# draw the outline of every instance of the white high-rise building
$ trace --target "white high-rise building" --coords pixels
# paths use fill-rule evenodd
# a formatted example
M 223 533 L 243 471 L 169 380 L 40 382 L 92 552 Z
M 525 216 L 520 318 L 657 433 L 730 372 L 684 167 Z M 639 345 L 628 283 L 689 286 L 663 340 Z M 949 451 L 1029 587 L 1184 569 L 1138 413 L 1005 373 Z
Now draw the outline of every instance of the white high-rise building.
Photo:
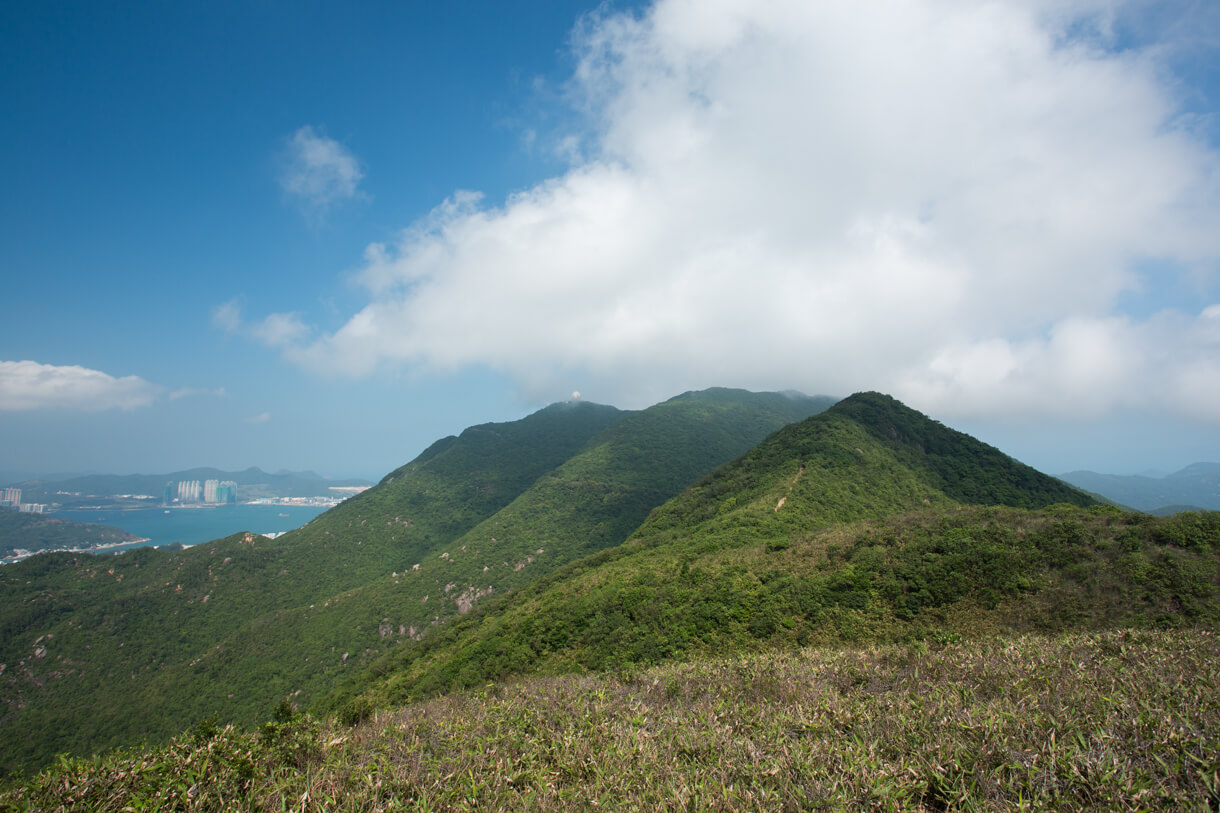
M 213 479 L 204 482 L 203 501 L 208 504 L 215 504 L 217 501 L 217 492 L 220 481 Z

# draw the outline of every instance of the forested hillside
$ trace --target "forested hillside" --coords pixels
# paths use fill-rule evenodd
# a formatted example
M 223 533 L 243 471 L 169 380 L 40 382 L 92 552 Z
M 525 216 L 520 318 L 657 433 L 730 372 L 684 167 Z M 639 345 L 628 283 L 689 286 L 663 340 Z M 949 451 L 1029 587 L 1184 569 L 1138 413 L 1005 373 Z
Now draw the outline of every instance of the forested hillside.
M 232 668 L 222 682 L 207 684 L 194 678 L 194 663 L 207 654 L 230 658 L 226 640 L 248 625 L 262 626 L 288 609 L 322 603 L 415 561 L 434 546 L 446 543 L 515 498 L 541 473 L 563 462 L 599 432 L 625 415 L 619 409 L 591 404 L 558 404 L 517 422 L 470 427 L 460 437 L 444 439 L 364 493 L 323 514 L 303 528 L 271 541 L 255 534 L 241 534 L 181 551 L 140 550 L 118 557 L 46 554 L 0 570 L 0 662 L 8 666 L 0 675 L 5 704 L 0 717 L 0 770 L 42 762 L 58 751 L 105 749 L 147 736 L 166 736 L 193 720 L 213 713 L 245 720 L 257 719 L 283 695 L 297 691 L 282 675 L 304 672 L 324 686 L 344 664 L 343 651 L 295 653 L 270 682 Z
M 247 724 L 263 718 L 284 697 L 306 704 L 388 649 L 574 559 L 620 542 L 660 503 L 718 465 L 732 459 L 784 424 L 825 408 L 831 399 L 717 390 L 684 395 L 635 414 L 587 403 L 558 404 L 513 423 L 481 425 L 440 441 L 372 488 L 276 541 L 245 533 L 180 552 L 146 551 L 106 561 L 88 557 L 42 557 L 36 565 L 0 572 L 1 661 L 16 667 L 2 675 L 12 699 L 0 721 L 0 751 L 8 767 L 39 762 L 58 750 L 109 747 L 143 736 L 167 737 L 187 722 L 213 713 Z M 46 657 L 31 657 L 36 646 L 45 648 Z
M 1112 519 L 1097 519 L 1072 507 L 1094 505 L 1092 498 L 879 394 L 865 393 L 850 397 L 823 413 L 781 429 L 734 463 L 724 466 L 652 513 L 627 544 L 580 562 L 416 645 L 391 653 L 368 674 L 373 705 L 537 669 L 602 668 L 782 639 L 792 643 L 860 637 L 917 634 L 937 625 L 943 608 L 977 600 L 993 607 L 1018 584 L 1030 585 L 1064 563 L 1042 559 L 1036 551 L 1058 544 L 1038 534 L 1067 534 L 1077 547 L 1121 533 Z M 964 506 L 1044 507 L 1063 502 L 1064 520 L 1043 513 L 966 510 Z M 1071 555 L 1092 561 L 1094 555 L 1073 546 Z M 916 572 L 920 562 L 936 560 L 929 573 Z M 1143 523 L 1146 518 L 1132 517 L 1116 524 Z M 856 549 L 869 548 L 862 560 L 855 560 Z

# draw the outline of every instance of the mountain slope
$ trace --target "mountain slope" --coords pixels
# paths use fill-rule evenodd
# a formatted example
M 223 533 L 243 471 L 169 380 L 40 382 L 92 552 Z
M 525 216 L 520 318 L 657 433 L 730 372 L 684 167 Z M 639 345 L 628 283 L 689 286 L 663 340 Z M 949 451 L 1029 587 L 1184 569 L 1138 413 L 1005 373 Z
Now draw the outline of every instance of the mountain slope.
M 8 666 L 0 674 L 0 770 L 42 761 L 58 751 L 114 746 L 143 735 L 162 736 L 179 729 L 181 716 L 198 717 L 215 711 L 255 719 L 284 695 L 277 680 L 254 683 L 233 668 L 218 685 L 190 685 L 190 663 L 217 651 L 217 645 L 247 626 L 264 624 L 286 610 L 324 601 L 399 569 L 459 535 L 513 499 L 541 474 L 563 462 L 595 435 L 627 414 L 611 407 L 583 403 L 552 406 L 519 421 L 470 427 L 459 437 L 442 440 L 368 490 L 316 518 L 306 526 L 274 540 L 244 533 L 181 551 L 139 550 L 119 557 L 47 554 L 0 569 L 0 662 Z M 293 667 L 326 675 L 317 661 L 293 656 Z
M 537 480 L 531 488 L 450 545 L 447 558 L 422 562 L 420 572 L 426 582 L 430 565 L 443 564 L 444 581 L 436 577 L 435 585 L 455 584 L 446 605 L 449 615 L 462 611 L 460 596 L 490 586 L 485 574 L 499 568 L 504 570 L 494 584 L 498 593 L 516 587 L 561 564 L 624 541 L 654 509 L 710 471 L 744 453 L 776 429 L 827 409 L 834 400 L 776 393 L 752 393 L 740 390 L 714 389 L 689 392 L 632 415 L 603 431 L 575 456 Z M 461 570 L 458 559 L 482 555 L 473 568 Z M 446 617 L 444 609 L 430 609 L 431 620 Z
M 654 507 L 709 470 L 743 452 L 779 426 L 825 408 L 831 399 L 719 389 L 687 394 L 630 415 L 606 428 L 568 461 L 542 476 L 508 505 L 465 534 L 360 587 L 318 602 L 261 617 L 235 631 L 186 670 L 168 670 L 158 678 L 165 694 L 177 697 L 196 685 L 217 706 L 225 705 L 224 688 L 239 679 L 247 686 L 273 687 L 279 693 L 249 689 L 267 699 L 255 714 L 288 693 L 305 703 L 327 692 L 337 681 L 336 672 L 352 673 L 398 643 L 424 637 L 427 632 L 487 600 L 523 586 L 574 559 L 621 542 Z
M 374 487 L 277 540 L 241 534 L 179 553 L 152 552 L 116 561 L 48 559 L 36 569 L 0 582 L 0 593 L 12 611 L 0 610 L 0 631 L 8 618 L 14 636 L 0 656 L 22 662 L 22 670 L 8 675 L 14 699 L 29 705 L 0 717 L 0 741 L 9 764 L 32 763 L 57 749 L 118 745 L 138 734 L 163 736 L 212 711 L 245 723 L 261 719 L 285 695 L 306 703 L 398 641 L 415 637 L 486 598 L 513 589 L 577 557 L 619 542 L 657 505 L 712 468 L 740 454 L 776 428 L 827 407 L 831 399 L 714 390 L 684 395 L 636 414 L 585 403 L 555 405 L 518 422 L 477 426 L 436 443 Z M 61 661 L 29 659 L 34 638 L 50 633 L 54 656 L 79 665 L 68 674 L 48 679 Z M 138 715 L 126 687 L 134 679 L 143 688 Z
M 1060 479 L 1080 488 L 1099 494 L 1117 503 L 1143 511 L 1162 513 L 1166 508 L 1192 506 L 1198 509 L 1220 510 L 1220 463 L 1195 463 L 1165 477 L 1158 478 L 1135 475 L 1129 476 L 1104 474 L 1088 471 L 1076 471 L 1060 475 Z
M 1093 505 L 1096 501 L 1074 488 L 1066 488 L 1055 478 L 1045 475 L 966 434 L 950 429 L 889 397 L 878 393 L 859 393 L 839 403 L 836 413 L 855 421 L 890 450 L 900 462 L 912 468 L 948 496 L 963 503 L 1035 508 L 1061 502 L 1082 506 Z
M 637 535 L 667 531 L 688 534 L 714 532 L 719 525 L 749 526 L 754 534 L 779 536 L 794 528 L 801 530 L 909 510 L 924 505 L 974 504 L 1040 508 L 1060 501 L 1084 507 L 1096 503 L 1091 497 L 1027 466 L 969 436 L 949 429 L 887 396 L 874 393 L 860 393 L 843 400 L 824 413 L 776 433 L 731 466 L 723 468 L 658 511 Z
M 1059 583 L 1061 569 L 1083 561 L 1107 573 L 1122 567 L 1087 550 L 1095 544 L 1110 551 L 1125 536 L 1157 547 L 1153 558 L 1195 574 L 1140 605 L 1141 614 L 1190 600 L 1190 579 L 1212 586 L 1217 568 L 1207 540 L 1217 529 L 1213 519 L 1198 532 L 1204 541 L 1181 561 L 1153 536 L 1161 532 L 1150 518 L 1104 515 L 1068 505 L 1050 511 L 1029 508 L 967 508 L 969 502 L 994 507 L 1094 503 L 1088 496 L 1016 462 L 991 447 L 933 422 L 883 395 L 855 395 L 822 414 L 778 431 L 745 456 L 721 468 L 653 513 L 628 543 L 567 567 L 426 640 L 389 655 L 363 676 L 361 684 L 331 703 L 361 691 L 376 705 L 537 669 L 606 668 L 620 663 L 646 663 L 691 652 L 759 645 L 772 639 L 799 642 L 901 636 L 943 625 L 953 613 L 967 613 L 976 603 L 998 613 L 1002 602 L 1026 600 L 1038 586 L 1059 613 L 1074 587 L 1060 595 L 1049 586 Z M 1005 605 L 1012 618 L 1033 625 L 1031 613 Z M 1002 624 L 1002 613 L 986 623 Z

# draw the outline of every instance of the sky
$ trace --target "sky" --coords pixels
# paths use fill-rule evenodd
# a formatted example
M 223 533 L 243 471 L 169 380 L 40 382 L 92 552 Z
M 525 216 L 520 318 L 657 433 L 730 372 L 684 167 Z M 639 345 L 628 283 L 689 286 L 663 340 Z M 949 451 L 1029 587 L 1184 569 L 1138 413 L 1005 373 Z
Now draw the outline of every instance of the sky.
M 1220 456 L 1220 6 L 1206 0 L 860 0 L 708 0 L 401 3 L 185 2 L 0 3 L 0 480 L 60 472 L 160 473 L 191 467 L 290 469 L 377 479 L 442 437 L 479 422 L 511 420 L 572 397 L 634 409 L 710 385 L 837 395 L 879 389 L 1044 471 L 1163 472 Z

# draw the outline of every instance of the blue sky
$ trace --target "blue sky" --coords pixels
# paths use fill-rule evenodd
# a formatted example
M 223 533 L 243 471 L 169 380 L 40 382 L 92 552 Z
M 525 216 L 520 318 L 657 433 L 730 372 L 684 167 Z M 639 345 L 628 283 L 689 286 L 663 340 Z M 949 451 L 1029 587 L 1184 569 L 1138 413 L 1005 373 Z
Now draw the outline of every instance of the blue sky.
M 1042 469 L 1131 472 L 1220 458 L 1220 14 L 1207 2 L 806 3 L 672 0 L 610 5 L 560 2 L 6 4 L 0 7 L 0 275 L 0 477 L 61 471 L 158 472 L 193 466 L 288 468 L 377 477 L 470 423 L 513 419 L 570 395 L 638 408 L 686 390 L 718 385 L 836 394 L 881 389 Z

